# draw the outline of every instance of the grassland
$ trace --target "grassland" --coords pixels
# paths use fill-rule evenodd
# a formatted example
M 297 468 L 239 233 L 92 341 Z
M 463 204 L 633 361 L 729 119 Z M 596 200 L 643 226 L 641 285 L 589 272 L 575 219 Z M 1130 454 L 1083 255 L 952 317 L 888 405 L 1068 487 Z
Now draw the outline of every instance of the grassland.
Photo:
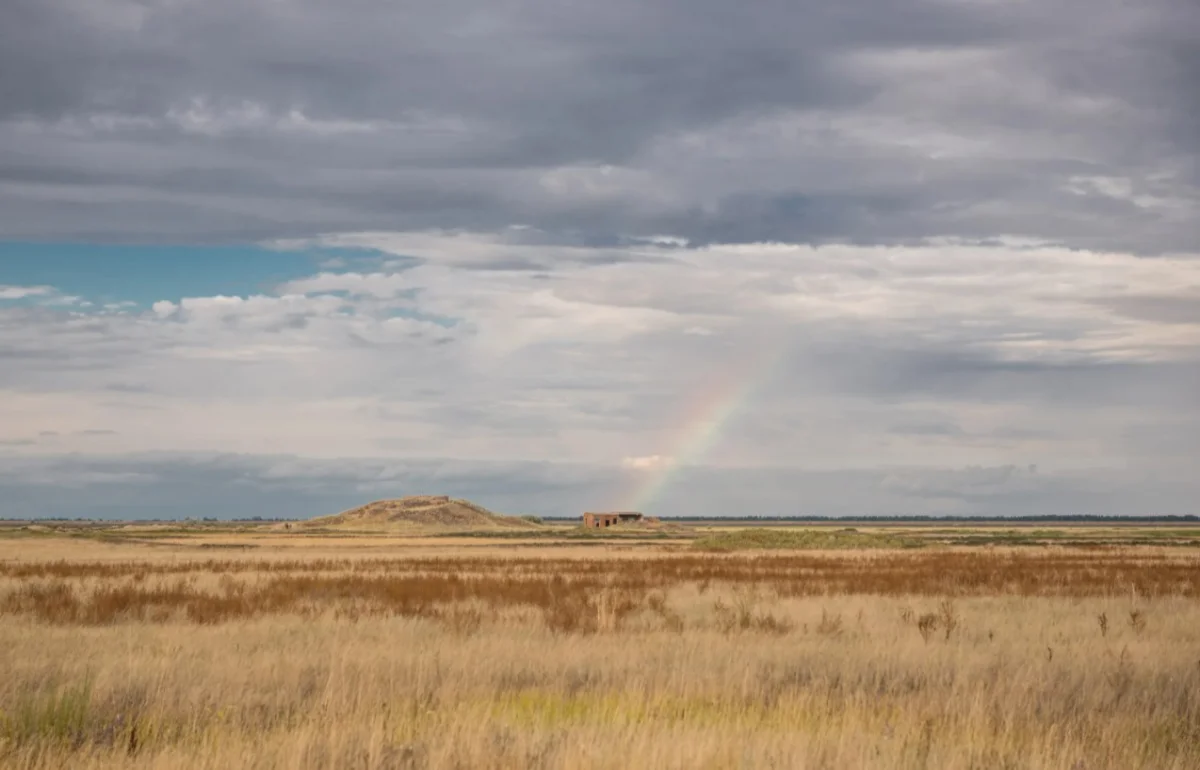
M 907 548 L 919 547 L 926 542 L 918 538 L 879 532 L 861 532 L 854 528 L 828 529 L 806 528 L 773 528 L 759 528 L 729 529 L 709 533 L 695 540 L 694 545 L 697 549 L 712 551 L 727 551 L 760 549 L 773 550 L 821 550 Z
M 773 531 L 764 550 L 761 534 L 725 532 L 724 542 L 645 539 L 572 540 L 565 530 L 522 539 L 473 537 L 381 538 L 298 535 L 263 527 L 234 530 L 175 528 L 148 539 L 131 530 L 0 535 L 0 767 L 25 768 L 915 768 L 1071 770 L 1200 768 L 1200 554 L 1181 537 L 1159 539 L 1174 545 L 1108 544 L 1111 533 L 1077 545 L 946 545 L 946 533 L 826 532 L 853 541 L 832 546 L 804 530 Z

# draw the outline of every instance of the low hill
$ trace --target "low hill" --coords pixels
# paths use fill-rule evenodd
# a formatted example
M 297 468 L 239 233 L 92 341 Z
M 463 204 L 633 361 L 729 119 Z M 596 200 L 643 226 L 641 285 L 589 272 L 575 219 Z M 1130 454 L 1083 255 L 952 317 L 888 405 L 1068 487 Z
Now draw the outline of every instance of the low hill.
M 337 514 L 309 520 L 308 525 L 327 527 L 331 526 L 366 529 L 421 528 L 456 529 L 468 530 L 502 528 L 537 528 L 536 524 L 523 519 L 499 515 L 469 501 L 442 496 L 423 495 L 377 501 Z

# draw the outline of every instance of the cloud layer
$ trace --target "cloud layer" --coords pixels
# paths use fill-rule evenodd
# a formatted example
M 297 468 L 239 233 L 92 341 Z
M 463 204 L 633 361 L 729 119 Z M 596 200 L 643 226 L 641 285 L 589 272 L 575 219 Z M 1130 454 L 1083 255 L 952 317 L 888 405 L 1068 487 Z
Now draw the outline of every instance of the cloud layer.
M 995 511 L 1006 501 L 1014 513 L 1048 504 L 1066 483 L 1080 506 L 1091 481 L 1115 471 L 1136 489 L 1193 485 L 1190 471 L 1200 444 L 1200 261 L 1009 244 L 973 245 L 943 241 L 908 247 L 758 244 L 682 248 L 671 241 L 598 248 L 544 242 L 545 234 L 519 228 L 498 234 L 397 233 L 332 236 L 309 245 L 368 249 L 356 267 L 333 267 L 285 282 L 266 295 L 165 298 L 149 307 L 84 307 L 85 300 L 19 291 L 0 310 L 0 416 L 9 459 L 54 458 L 74 453 L 110 459 L 156 452 L 210 453 L 384 463 L 449 462 L 451 467 L 505 467 L 517 460 L 540 467 L 533 489 L 544 489 L 557 466 L 597 503 L 645 502 L 677 514 L 737 502 L 788 511 L 806 508 L 811 480 L 787 488 L 787 476 L 871 482 L 876 498 L 842 491 L 873 511 Z M 766 473 L 772 493 L 712 489 L 700 497 L 688 475 L 700 467 L 729 474 Z M 589 504 L 560 489 L 529 494 L 540 510 Z M 977 478 L 960 470 L 1035 466 L 1040 474 Z M 662 487 L 661 495 L 642 500 L 637 490 Z M 819 506 L 841 509 L 829 492 Z M 398 488 L 408 476 L 382 476 Z M 1169 498 L 1172 510 L 1191 498 Z
M 1193 250 L 1200 185 L 1199 8 L 1189 0 L 1096 5 L 1078 0 L 1015 4 L 958 0 L 734 3 L 714 0 L 617 0 L 603 4 L 455 0 L 438 4 L 357 0 L 348 6 L 305 1 L 10 0 L 0 13 L 0 234 L 11 238 L 254 239 L 352 231 L 448 228 L 489 231 L 519 223 L 593 242 L 628 236 L 676 235 L 697 242 L 902 243 L 937 235 L 979 240 L 1014 234 L 1087 249 L 1161 253 Z
M 324 266 L 227 290 L 223 280 L 134 292 L 93 291 L 0 266 L 0 473 L 11 511 L 64 510 L 80 502 L 146 512 L 185 498 L 194 510 L 267 505 L 268 489 L 305 511 L 377 494 L 445 488 L 503 508 L 548 513 L 635 502 L 657 513 L 1178 512 L 1196 499 L 1195 459 L 1200 451 L 1200 7 L 1190 0 L 999 2 L 967 0 L 805 2 L 689 0 L 384 2 L 380 0 L 9 0 L 0 6 L 0 240 L 156 243 L 198 261 L 210 244 L 252 244 L 301 253 Z M 226 253 L 219 268 L 236 274 L 238 254 Z

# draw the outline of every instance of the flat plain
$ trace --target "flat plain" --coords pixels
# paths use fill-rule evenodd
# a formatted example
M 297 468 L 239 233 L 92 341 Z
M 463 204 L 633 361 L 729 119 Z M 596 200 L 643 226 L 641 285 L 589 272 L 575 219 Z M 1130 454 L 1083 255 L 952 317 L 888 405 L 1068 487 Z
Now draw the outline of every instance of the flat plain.
M 1195 527 L 826 527 L 716 528 L 595 534 L 561 526 L 498 532 L 381 533 L 285 529 L 278 525 L 48 526 L 0 527 L 0 768 L 912 768 L 1081 770 L 1200 768 L 1200 550 Z

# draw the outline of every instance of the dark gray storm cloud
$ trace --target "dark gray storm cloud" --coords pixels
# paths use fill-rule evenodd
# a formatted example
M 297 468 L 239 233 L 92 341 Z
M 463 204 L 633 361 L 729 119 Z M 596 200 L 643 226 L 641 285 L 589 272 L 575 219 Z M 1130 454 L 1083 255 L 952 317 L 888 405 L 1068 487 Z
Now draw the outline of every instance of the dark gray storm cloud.
M 9 0 L 0 6 L 0 237 L 206 240 L 281 237 L 354 230 L 494 229 L 518 222 L 589 239 L 669 233 L 698 241 L 908 242 L 943 234 L 977 239 L 1017 234 L 1084 247 L 1156 252 L 1191 248 L 1200 186 L 1199 11 L 1190 0 L 1098 5 L 1077 0 L 1022 4 L 862 0 L 835 3 L 624 0 L 602 3 L 458 0 L 439 3 L 284 0 L 177 2 Z

